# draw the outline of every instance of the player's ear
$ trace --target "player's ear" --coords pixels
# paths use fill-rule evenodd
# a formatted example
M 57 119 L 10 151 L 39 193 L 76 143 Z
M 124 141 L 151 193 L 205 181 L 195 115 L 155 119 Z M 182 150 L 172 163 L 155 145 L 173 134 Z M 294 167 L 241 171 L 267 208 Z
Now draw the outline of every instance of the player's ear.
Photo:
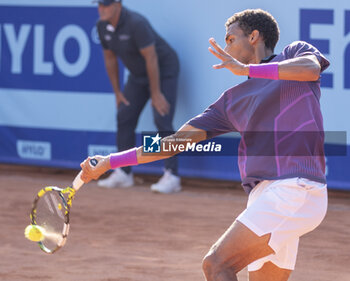
M 260 36 L 260 35 L 259 31 L 255 29 L 256 30 L 253 30 L 249 36 L 249 40 L 251 44 L 255 44 L 259 38 Z

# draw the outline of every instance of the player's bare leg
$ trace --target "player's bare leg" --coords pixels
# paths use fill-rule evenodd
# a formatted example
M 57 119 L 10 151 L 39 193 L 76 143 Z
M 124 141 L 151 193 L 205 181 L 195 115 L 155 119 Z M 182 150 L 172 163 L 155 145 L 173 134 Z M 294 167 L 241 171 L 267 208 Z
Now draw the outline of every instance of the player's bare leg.
M 249 281 L 287 281 L 292 271 L 290 270 L 280 268 L 270 262 L 266 262 L 260 270 L 249 272 Z
M 275 252 L 268 244 L 270 238 L 270 234 L 264 235 L 260 237 L 253 232 L 239 221 L 235 221 L 228 229 L 211 248 L 203 261 L 203 270 L 207 281 L 237 281 L 237 277 L 236 274 L 250 263 L 258 259 L 266 256 Z

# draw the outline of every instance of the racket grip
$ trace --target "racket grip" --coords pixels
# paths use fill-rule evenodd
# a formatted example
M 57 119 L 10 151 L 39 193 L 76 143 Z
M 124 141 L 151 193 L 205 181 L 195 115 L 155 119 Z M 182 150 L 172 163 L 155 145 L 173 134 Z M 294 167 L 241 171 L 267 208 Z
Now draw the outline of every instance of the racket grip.
M 76 191 L 78 191 L 84 183 L 84 182 L 81 178 L 82 171 L 81 170 L 74 180 L 72 184 L 73 189 Z M 95 167 L 96 166 L 98 162 L 97 159 L 93 158 L 89 160 L 89 162 L 91 166 Z

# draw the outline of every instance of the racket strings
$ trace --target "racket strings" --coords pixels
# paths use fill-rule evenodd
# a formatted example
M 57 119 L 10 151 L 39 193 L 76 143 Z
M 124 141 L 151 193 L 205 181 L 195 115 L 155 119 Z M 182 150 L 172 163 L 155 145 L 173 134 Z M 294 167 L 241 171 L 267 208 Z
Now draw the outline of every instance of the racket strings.
M 44 240 L 38 244 L 46 250 L 44 251 L 52 252 L 64 244 L 65 238 L 67 234 L 68 215 L 69 207 L 67 202 L 72 195 L 67 191 L 62 193 L 60 189 L 46 188 L 44 193 L 40 194 L 35 206 L 33 214 L 33 222 L 40 226 L 44 229 Z

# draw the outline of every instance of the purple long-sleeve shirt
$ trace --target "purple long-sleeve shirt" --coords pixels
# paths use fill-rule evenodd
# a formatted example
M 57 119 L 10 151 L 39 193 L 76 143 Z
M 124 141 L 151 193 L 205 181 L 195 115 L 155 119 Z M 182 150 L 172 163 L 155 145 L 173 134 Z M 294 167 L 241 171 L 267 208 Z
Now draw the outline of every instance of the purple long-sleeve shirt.
M 307 82 L 297 81 L 275 80 L 252 78 L 225 91 L 216 102 L 211 105 L 201 114 L 188 121 L 189 125 L 207 131 L 208 139 L 229 132 L 236 131 L 242 134 L 238 152 L 238 163 L 243 187 L 248 193 L 259 181 L 267 179 L 279 179 L 295 177 L 302 177 L 324 183 L 326 182 L 325 173 L 324 142 L 323 121 L 320 106 L 320 81 Z M 329 62 L 314 46 L 302 41 L 297 41 L 285 47 L 281 53 L 273 58 L 270 62 L 278 62 L 307 55 L 315 55 L 320 63 L 322 72 L 329 66 Z

